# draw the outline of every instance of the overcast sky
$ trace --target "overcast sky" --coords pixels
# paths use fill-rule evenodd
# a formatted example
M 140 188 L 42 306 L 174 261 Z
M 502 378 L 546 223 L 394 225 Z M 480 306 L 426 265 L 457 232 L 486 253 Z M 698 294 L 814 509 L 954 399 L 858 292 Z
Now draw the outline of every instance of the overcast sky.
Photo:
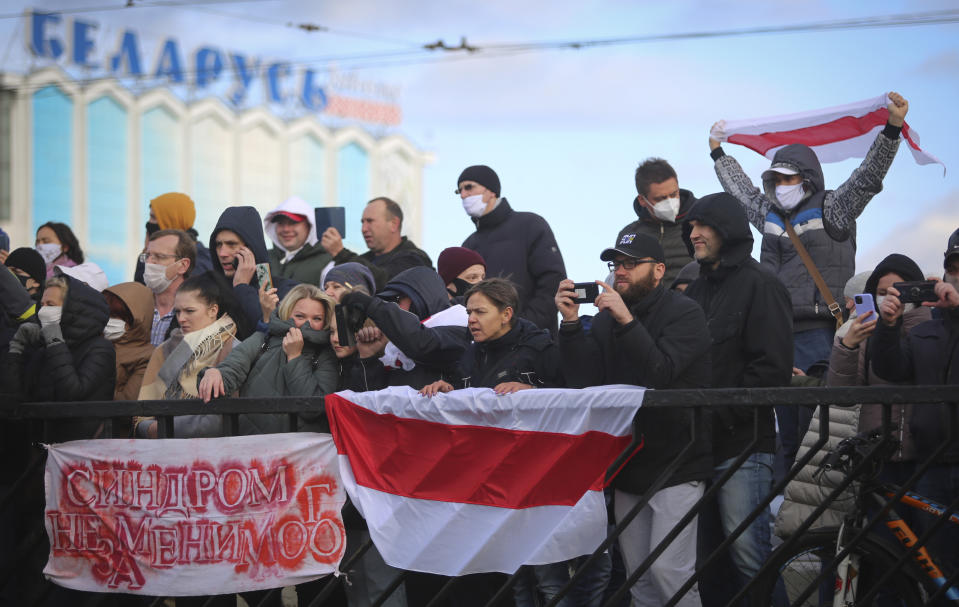
M 911 102 L 907 121 L 921 134 L 923 147 L 944 161 L 949 170 L 944 178 L 941 166 L 918 166 L 903 146 L 886 178 L 884 191 L 869 204 L 859 222 L 858 270 L 870 269 L 889 252 L 909 253 L 926 270 L 940 272 L 946 238 L 959 224 L 959 146 L 955 145 L 959 129 L 959 23 L 904 27 L 749 35 L 507 54 L 488 51 L 401 55 L 391 59 L 345 59 L 351 55 L 402 52 L 439 39 L 456 46 L 462 36 L 475 46 L 538 41 L 571 41 L 772 27 L 955 9 L 952 2 L 778 2 L 745 0 L 681 2 L 518 2 L 514 0 L 405 2 L 356 0 L 350 2 L 254 1 L 157 8 L 143 7 L 81 14 L 100 24 L 104 35 L 133 27 L 149 45 L 173 35 L 187 51 L 208 44 L 261 56 L 298 61 L 333 57 L 342 69 L 354 68 L 361 79 L 397 86 L 404 119 L 399 131 L 437 159 L 426 169 L 424 247 L 434 258 L 445 246 L 458 245 L 473 229 L 453 191 L 459 172 L 469 164 L 489 164 L 499 173 L 504 194 L 516 210 L 536 211 L 549 221 L 560 243 L 570 276 L 578 281 L 604 277 L 606 272 L 597 255 L 632 218 L 633 171 L 647 156 L 664 156 L 678 170 L 680 185 L 700 196 L 720 190 L 707 149 L 708 127 L 719 118 L 736 119 L 797 112 L 858 101 L 895 89 Z M 5 71 L 24 67 L 23 19 L 4 18 L 0 20 L 0 55 Z M 125 0 L 75 0 L 71 2 L 6 2 L 0 13 L 17 13 L 27 7 L 66 9 L 124 4 Z M 726 146 L 756 181 L 769 161 L 746 148 Z M 824 165 L 827 187 L 836 188 L 860 161 Z M 319 24 L 332 31 L 307 33 L 283 25 L 287 22 Z

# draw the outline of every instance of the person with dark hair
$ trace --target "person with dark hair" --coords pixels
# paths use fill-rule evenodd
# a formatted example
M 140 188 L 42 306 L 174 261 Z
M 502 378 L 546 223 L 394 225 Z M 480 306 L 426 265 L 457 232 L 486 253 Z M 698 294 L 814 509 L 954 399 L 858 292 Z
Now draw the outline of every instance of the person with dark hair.
M 491 387 L 498 394 L 508 394 L 521 390 L 539 387 L 560 387 L 564 385 L 560 368 L 559 353 L 548 331 L 539 328 L 531 322 L 518 316 L 515 311 L 519 305 L 519 297 L 514 285 L 506 279 L 490 278 L 473 285 L 465 294 L 468 322 L 467 327 L 473 340 L 460 360 L 461 377 L 456 383 L 440 380 L 422 389 L 421 393 L 431 396 L 439 392 L 448 392 L 456 388 L 477 387 Z
M 213 253 L 213 269 L 232 282 L 234 295 L 240 304 L 244 318 L 235 321 L 266 331 L 270 316 L 277 302 L 284 297 L 297 282 L 277 275 L 272 278 L 274 288 L 266 290 L 266 285 L 259 285 L 256 276 L 256 264 L 270 263 L 263 232 L 263 225 L 257 210 L 251 206 L 232 206 L 223 211 L 210 237 L 210 248 Z M 240 336 L 244 338 L 248 335 L 244 332 Z
M 637 220 L 624 227 L 619 234 L 640 233 L 649 235 L 657 239 L 664 250 L 666 270 L 663 282 L 668 285 L 673 283 L 681 269 L 692 260 L 682 239 L 682 221 L 697 199 L 690 190 L 680 189 L 676 172 L 665 159 L 655 158 L 648 158 L 639 165 L 635 172 L 635 186 L 638 194 L 633 202 L 633 208 L 637 216 Z
M 705 317 L 700 306 L 680 293 L 666 288 L 665 252 L 656 237 L 641 232 L 621 234 L 612 246 L 599 255 L 613 273 L 612 285 L 600 283 L 605 291 L 596 298 L 597 313 L 588 331 L 582 325 L 572 279 L 561 281 L 555 300 L 562 318 L 558 341 L 567 385 L 578 388 L 608 384 L 630 384 L 655 389 L 705 388 L 710 385 L 710 339 Z M 613 479 L 615 515 L 618 521 L 626 517 L 650 490 L 660 474 L 696 439 L 695 445 L 662 488 L 655 492 L 618 539 L 628 574 L 642 564 L 652 551 L 701 498 L 712 475 L 712 458 L 707 421 L 698 418 L 692 432 L 692 410 L 641 407 L 634 423 L 635 432 L 642 432 L 643 447 Z M 698 521 L 693 519 L 668 546 L 630 589 L 634 604 L 664 605 L 695 572 Z M 694 585 L 677 604 L 684 606 L 700 606 L 699 587 Z
M 377 291 L 374 277 L 368 266 L 357 262 L 347 262 L 335 266 L 328 271 L 323 280 L 323 286 L 325 293 L 339 303 L 343 294 L 357 290 L 371 296 Z
M 222 362 L 238 343 L 237 326 L 230 313 L 232 294 L 228 285 L 224 285 L 213 271 L 186 279 L 177 291 L 174 306 L 177 324 L 170 337 L 155 349 L 147 366 L 137 400 L 175 400 L 199 398 L 198 379 L 201 370 Z M 174 417 L 174 433 L 176 437 L 184 438 L 220 436 L 221 432 L 221 419 L 219 415 L 192 415 Z M 156 421 L 151 418 L 135 418 L 134 429 L 137 436 L 156 438 Z
M 110 311 L 110 317 L 104 330 L 104 335 L 115 347 L 117 377 L 114 395 L 114 400 L 137 400 L 146 369 L 155 348 L 151 341 L 151 331 L 154 309 L 154 295 L 152 291 L 140 283 L 130 281 L 111 286 L 102 292 Z
M 238 346 L 222 361 L 201 371 L 199 375 L 199 395 L 205 403 L 216 397 L 233 394 L 241 396 L 300 396 L 321 397 L 335 391 L 337 383 L 335 355 L 330 345 L 329 336 L 333 315 L 334 302 L 318 286 L 301 284 L 292 288 L 271 316 L 268 333 L 257 331 Z M 265 434 L 286 431 L 288 416 L 281 414 L 246 414 L 239 417 L 239 434 Z M 300 431 L 315 431 L 316 415 L 302 414 L 300 421 Z
M 480 254 L 486 263 L 486 276 L 507 278 L 515 284 L 520 298 L 520 308 L 514 312 L 541 327 L 555 333 L 557 316 L 553 299 L 557 286 L 566 274 L 563 258 L 551 228 L 544 218 L 534 213 L 514 211 L 505 197 L 501 197 L 501 185 L 498 175 L 487 165 L 475 165 L 465 168 L 458 178 L 455 193 L 460 196 L 464 209 L 476 227 L 476 231 L 465 239 L 462 246 Z
M 22 323 L 10 343 L 8 356 L 4 359 L 0 379 L 4 389 L 22 401 L 59 401 L 112 400 L 116 375 L 115 351 L 112 344 L 102 335 L 109 317 L 109 309 L 101 294 L 81 281 L 65 275 L 48 279 L 37 315 L 41 324 Z M 102 424 L 97 420 L 67 420 L 51 422 L 51 440 L 60 441 L 95 437 L 101 432 Z
M 959 291 L 949 282 L 937 280 L 934 289 L 937 301 L 923 302 L 923 306 L 936 308 L 940 315 L 918 325 L 907 333 L 902 332 L 907 306 L 900 299 L 901 293 L 893 286 L 888 287 L 879 308 L 879 318 L 868 352 L 877 376 L 888 381 L 925 385 L 959 385 Z M 951 439 L 957 431 L 954 414 L 955 401 L 916 407 L 912 414 L 911 430 L 913 434 L 917 461 L 924 461 L 945 445 L 944 449 L 916 485 L 915 490 L 927 498 L 942 504 L 951 504 L 959 495 L 959 443 Z M 959 567 L 959 534 L 947 523 L 929 540 L 929 547 L 949 572 Z M 937 521 L 929 520 L 922 526 L 931 525 Z
M 38 301 L 42 295 L 43 287 L 46 277 L 46 264 L 38 251 L 27 247 L 21 247 L 11 252 L 3 263 L 14 272 L 31 297 Z
M 343 247 L 342 237 L 334 227 L 328 228 L 321 237 L 321 245 L 334 257 L 334 263 L 338 265 L 347 262 L 358 262 L 368 266 L 374 275 L 377 290 L 382 289 L 385 284 L 401 272 L 410 268 L 422 266 L 432 269 L 432 262 L 428 254 L 402 235 L 403 212 L 399 204 L 388 197 L 377 197 L 368 202 L 363 212 L 361 222 L 363 236 L 369 250 L 361 255 Z
M 482 256 L 475 251 L 462 247 L 448 247 L 440 253 L 437 263 L 438 273 L 445 283 L 451 299 L 458 303 L 464 303 L 465 293 L 474 285 L 485 279 L 486 275 L 486 263 Z
M 198 234 L 193 227 L 196 214 L 195 205 L 191 198 L 185 194 L 176 192 L 168 192 L 150 200 L 150 211 L 149 218 L 146 224 L 146 239 L 144 249 L 144 253 L 152 235 L 161 230 L 179 230 L 185 232 L 196 246 L 195 262 L 191 264 L 191 271 L 202 273 L 212 269 L 212 262 L 210 252 L 204 244 L 198 240 Z M 138 261 L 133 279 L 137 282 L 144 283 L 144 262 Z
M 826 375 L 826 386 L 859 386 L 896 384 L 878 377 L 868 354 L 878 320 L 878 308 L 895 282 L 925 280 L 922 271 L 914 261 L 905 255 L 891 254 L 882 260 L 869 275 L 863 288 L 853 294 L 866 293 L 873 297 L 876 308 L 853 319 L 845 333 L 835 337 Z M 787 486 L 784 494 L 785 500 L 777 516 L 776 533 L 788 537 L 821 504 L 838 483 L 836 478 L 818 472 L 821 462 L 839 441 L 860 432 L 867 432 L 882 426 L 883 405 L 861 404 L 854 407 L 831 407 L 829 415 L 830 442 L 821 454 L 816 454 Z M 903 485 L 915 470 L 917 445 L 913 432 L 913 415 L 920 407 L 910 404 L 893 404 L 891 408 L 891 419 L 898 445 L 896 450 L 883 465 L 879 475 L 880 480 L 898 485 Z M 791 468 L 792 461 L 815 443 L 820 435 L 818 413 L 809 412 L 808 420 L 801 429 L 802 445 L 787 463 Z M 901 326 L 902 338 L 914 327 L 932 318 L 930 308 L 908 304 Z M 851 502 L 841 498 L 834 501 L 818 520 L 816 526 L 841 525 Z M 917 521 L 908 508 L 898 512 L 910 525 Z M 847 417 L 855 423 L 846 425 Z
M 151 325 L 151 345 L 158 346 L 167 338 L 174 316 L 173 307 L 175 294 L 180 286 L 190 275 L 194 268 L 196 253 L 195 241 L 183 230 L 158 230 L 149 235 L 145 251 L 139 257 L 139 262 L 144 264 L 143 283 L 153 292 L 155 301 Z
M 687 287 L 685 294 L 701 305 L 705 313 L 711 339 L 711 388 L 789 386 L 792 374 L 792 318 L 788 291 L 775 275 L 751 257 L 753 240 L 745 210 L 737 199 L 725 192 L 702 197 L 687 215 L 683 234 L 689 251 L 700 264 L 700 276 Z M 772 488 L 776 431 L 773 413 L 770 408 L 728 407 L 718 409 L 713 416 L 712 444 L 714 463 L 714 481 L 724 474 L 745 450 L 747 459 L 720 488 L 717 495 L 720 530 L 703 519 L 700 526 L 710 552 L 716 547 L 712 542 L 732 533 Z M 767 508 L 731 544 L 729 552 L 739 573 L 739 579 L 717 578 L 713 569 L 700 584 L 702 595 L 728 599 L 757 572 L 771 552 L 770 516 Z
M 47 273 L 46 278 L 54 277 L 54 269 L 57 265 L 69 267 L 84 263 L 84 255 L 78 240 L 68 225 L 58 222 L 46 222 L 37 229 L 35 247 L 45 261 Z

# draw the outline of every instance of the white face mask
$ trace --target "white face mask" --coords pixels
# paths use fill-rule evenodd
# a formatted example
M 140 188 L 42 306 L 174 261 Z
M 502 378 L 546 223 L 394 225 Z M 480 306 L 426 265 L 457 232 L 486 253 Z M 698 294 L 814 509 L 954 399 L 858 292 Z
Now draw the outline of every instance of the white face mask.
M 796 207 L 802 200 L 804 192 L 802 183 L 793 185 L 777 185 L 775 189 L 775 194 L 777 199 L 784 210 L 790 210 Z
M 43 243 L 35 246 L 35 248 L 44 260 L 48 266 L 62 254 L 62 247 L 60 244 L 52 243 Z
M 103 331 L 104 337 L 110 341 L 115 341 L 124 335 L 126 328 L 126 324 L 122 319 L 110 318 L 107 323 Z
M 487 206 L 485 202 L 483 202 L 483 196 L 481 195 L 473 195 L 462 199 L 462 202 L 464 209 L 469 216 L 474 217 L 479 217 L 483 215 Z
M 166 270 L 167 266 L 159 265 L 161 264 L 145 263 L 143 278 L 145 285 L 151 289 L 155 293 L 163 293 L 170 285 L 174 279 L 170 279 L 166 277 Z
M 37 313 L 37 316 L 40 321 L 42 327 L 44 327 L 55 324 L 59 324 L 62 316 L 62 306 L 42 306 Z
M 667 198 L 653 205 L 653 213 L 656 218 L 669 222 L 674 222 L 680 208 L 680 199 L 678 198 Z

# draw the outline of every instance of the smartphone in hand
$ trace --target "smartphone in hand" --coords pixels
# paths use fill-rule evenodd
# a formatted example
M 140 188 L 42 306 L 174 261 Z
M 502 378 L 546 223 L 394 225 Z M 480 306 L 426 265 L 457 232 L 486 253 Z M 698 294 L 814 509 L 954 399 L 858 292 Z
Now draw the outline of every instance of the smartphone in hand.
M 265 284 L 267 289 L 273 288 L 271 272 L 269 263 L 258 263 L 255 267 L 256 276 L 258 287 L 262 290 Z
M 599 293 L 599 286 L 594 282 L 584 282 L 580 283 L 574 283 L 574 288 L 575 296 L 573 299 L 573 303 L 579 304 L 588 303 L 594 303 Z
M 858 317 L 862 317 L 868 312 L 873 312 L 873 317 L 869 320 L 874 320 L 876 317 L 876 310 L 873 295 L 866 293 L 858 294 L 854 296 L 855 309 Z

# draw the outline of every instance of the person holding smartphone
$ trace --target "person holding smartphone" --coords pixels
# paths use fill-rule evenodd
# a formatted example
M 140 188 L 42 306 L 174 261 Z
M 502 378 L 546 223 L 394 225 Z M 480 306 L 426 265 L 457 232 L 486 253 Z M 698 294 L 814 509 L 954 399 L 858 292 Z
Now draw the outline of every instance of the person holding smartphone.
M 562 280 L 554 299 L 562 317 L 559 340 L 563 372 L 569 387 L 579 388 L 607 384 L 630 384 L 656 389 L 709 387 L 710 381 L 710 334 L 703 311 L 697 303 L 679 292 L 668 289 L 664 279 L 666 268 L 663 248 L 655 237 L 638 231 L 620 233 L 614 246 L 599 255 L 613 273 L 612 285 L 600 282 L 603 291 L 594 302 L 599 311 L 587 332 L 579 317 L 573 280 Z M 667 532 L 674 527 L 704 493 L 707 479 L 712 475 L 712 453 L 709 439 L 700 438 L 662 489 L 658 490 L 620 537 L 619 543 L 628 573 L 638 568 Z M 643 433 L 644 448 L 629 461 L 613 481 L 615 518 L 620 521 L 633 509 L 665 469 L 690 442 L 690 410 L 640 408 L 635 427 Z M 694 518 L 631 589 L 634 603 L 666 603 L 695 572 L 697 524 Z M 677 605 L 696 606 L 701 604 L 698 585 L 692 587 Z M 704 427 L 698 427 L 696 437 L 708 436 Z

